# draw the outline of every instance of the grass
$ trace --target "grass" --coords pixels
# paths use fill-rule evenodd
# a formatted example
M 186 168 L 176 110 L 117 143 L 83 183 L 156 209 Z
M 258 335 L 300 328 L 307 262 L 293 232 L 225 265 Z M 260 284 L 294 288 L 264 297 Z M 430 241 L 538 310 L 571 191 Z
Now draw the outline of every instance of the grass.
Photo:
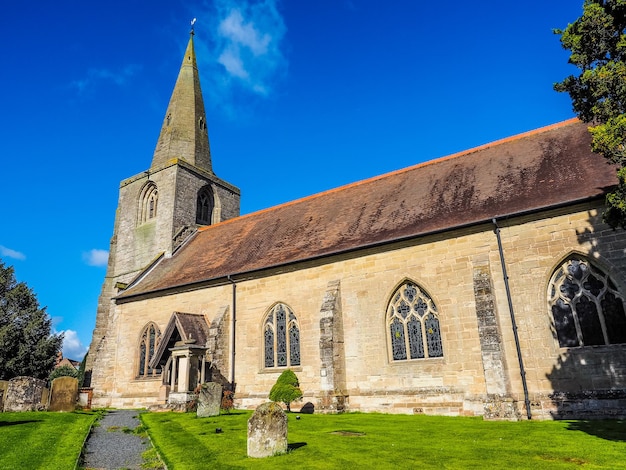
M 74 469 L 82 450 L 83 445 L 92 424 L 99 416 L 98 412 L 53 413 L 43 412 L 8 412 L 0 414 L 0 469 Z
M 261 459 L 247 458 L 247 421 L 252 412 L 234 411 L 229 414 L 211 418 L 197 418 L 193 413 L 143 413 L 141 419 L 169 470 L 183 470 L 197 468 L 200 461 L 203 468 L 230 469 L 280 469 L 284 468 L 313 469 L 351 469 L 356 468 L 379 469 L 483 469 L 487 467 L 521 469 L 626 469 L 626 421 L 539 421 L 505 422 L 484 421 L 480 418 L 416 416 L 354 413 L 338 415 L 306 415 L 288 414 L 288 434 L 289 450 L 287 454 Z M 223 433 L 215 433 L 218 427 L 223 429 Z

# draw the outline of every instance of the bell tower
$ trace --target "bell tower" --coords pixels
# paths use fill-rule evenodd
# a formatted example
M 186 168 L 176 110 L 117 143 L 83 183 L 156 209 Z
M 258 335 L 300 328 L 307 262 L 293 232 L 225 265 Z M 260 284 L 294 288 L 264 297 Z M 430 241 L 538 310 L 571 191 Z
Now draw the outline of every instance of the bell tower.
M 213 172 L 206 116 L 195 55 L 192 29 L 176 82 L 168 105 L 149 170 L 121 181 L 113 234 L 111 238 L 107 271 L 99 299 L 95 326 L 86 363 L 86 378 L 94 389 L 94 400 L 104 396 L 109 388 L 107 384 L 114 381 L 113 361 L 116 349 L 114 303 L 113 298 L 162 257 L 172 256 L 181 245 L 194 234 L 199 226 L 213 224 L 238 216 L 240 212 L 240 190 L 217 177 Z

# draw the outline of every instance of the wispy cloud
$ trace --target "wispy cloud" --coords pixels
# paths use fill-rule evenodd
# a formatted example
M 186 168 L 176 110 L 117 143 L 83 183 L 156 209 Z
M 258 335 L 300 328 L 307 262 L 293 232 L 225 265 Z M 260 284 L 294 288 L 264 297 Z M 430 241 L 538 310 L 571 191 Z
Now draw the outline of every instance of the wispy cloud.
M 78 336 L 77 332 L 73 330 L 68 329 L 60 332 L 64 334 L 63 345 L 63 356 L 70 359 L 77 360 L 82 360 L 88 349 L 81 341 Z
M 210 27 L 210 36 L 202 38 L 202 34 L 197 34 L 195 39 L 201 73 L 206 67 L 208 73 L 202 73 L 202 81 L 212 81 L 211 86 L 206 88 L 212 94 L 211 99 L 213 103 L 228 104 L 223 102 L 237 93 L 241 98 L 242 92 L 255 96 L 266 97 L 271 94 L 276 83 L 286 71 L 287 61 L 282 51 L 286 27 L 283 19 L 277 7 L 277 0 L 215 0 L 213 10 L 204 14 Z M 202 18 L 197 27 L 202 28 Z
M 83 94 L 90 90 L 100 82 L 105 82 L 112 83 L 118 86 L 124 86 L 140 69 L 140 65 L 130 64 L 120 69 L 115 70 L 104 68 L 93 68 L 89 69 L 84 77 L 71 82 L 70 86 L 78 91 L 79 94 Z
M 107 250 L 93 249 L 87 252 L 84 252 L 82 256 L 85 263 L 91 266 L 107 266 L 109 253 Z
M 15 250 L 13 250 L 4 246 L 0 245 L 0 256 L 11 258 L 19 260 L 23 260 L 27 258 L 26 257 L 25 254 Z

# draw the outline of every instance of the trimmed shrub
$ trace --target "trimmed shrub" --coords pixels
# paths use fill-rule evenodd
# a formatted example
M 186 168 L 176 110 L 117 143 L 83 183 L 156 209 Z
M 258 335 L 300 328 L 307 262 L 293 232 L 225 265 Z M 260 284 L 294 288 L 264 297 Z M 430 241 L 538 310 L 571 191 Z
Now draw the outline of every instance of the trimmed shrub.
M 299 386 L 299 382 L 295 373 L 292 370 L 288 369 L 281 374 L 272 388 L 269 395 L 269 399 L 275 402 L 281 402 L 285 404 L 288 411 L 291 411 L 290 406 L 291 402 L 301 399 L 303 395 L 303 393 Z

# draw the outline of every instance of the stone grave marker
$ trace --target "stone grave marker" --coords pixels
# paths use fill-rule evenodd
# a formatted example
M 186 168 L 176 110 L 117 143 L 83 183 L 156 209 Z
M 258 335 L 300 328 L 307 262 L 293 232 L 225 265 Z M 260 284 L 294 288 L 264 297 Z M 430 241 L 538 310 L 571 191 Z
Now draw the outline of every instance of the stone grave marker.
M 75 377 L 63 376 L 55 379 L 52 382 L 50 397 L 49 411 L 61 411 L 70 412 L 75 410 L 76 408 L 78 396 L 78 381 Z
M 201 385 L 200 388 L 197 401 L 197 417 L 205 417 L 218 416 L 220 413 L 220 408 L 222 397 L 222 387 L 220 384 L 213 382 L 208 382 Z
M 4 403 L 4 412 L 35 411 L 45 408 L 45 404 L 42 401 L 42 397 L 45 387 L 45 381 L 31 377 L 21 376 L 10 379 L 5 396 Z
M 4 408 L 4 402 L 9 382 L 10 381 L 4 380 L 0 380 L 0 410 L 1 412 Z
M 247 453 L 249 457 L 261 458 L 283 453 L 287 452 L 287 416 L 278 403 L 272 402 L 268 402 L 259 406 L 248 421 Z
M 302 414 L 313 414 L 315 410 L 315 407 L 313 403 L 311 402 L 307 402 L 301 407 L 300 412 Z

